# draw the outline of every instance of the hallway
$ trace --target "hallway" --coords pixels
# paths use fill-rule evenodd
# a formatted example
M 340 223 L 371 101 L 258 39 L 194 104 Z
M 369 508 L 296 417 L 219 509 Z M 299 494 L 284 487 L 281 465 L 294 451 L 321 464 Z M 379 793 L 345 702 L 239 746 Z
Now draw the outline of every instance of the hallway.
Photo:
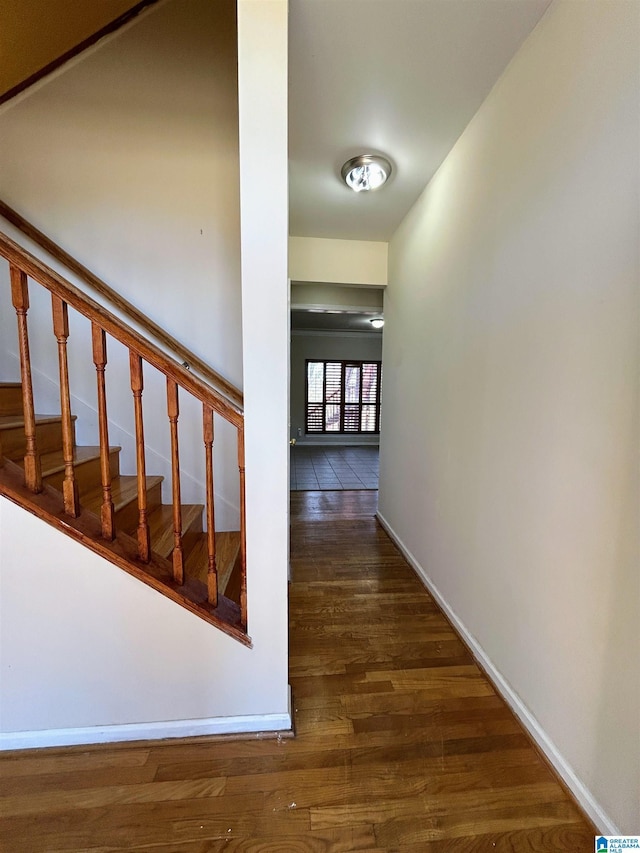
M 0 757 L 0 836 L 8 852 L 147 850 L 157 853 L 267 853 L 365 853 L 469 853 L 473 851 L 575 853 L 593 850 L 593 832 L 551 773 L 507 708 L 494 692 L 395 547 L 374 520 L 377 492 L 296 492 L 291 497 L 290 679 L 296 711 L 296 738 L 198 739 L 6 754 Z
M 309 810 L 311 831 L 332 838 L 336 846 L 299 849 L 390 851 L 421 853 L 460 851 L 591 851 L 594 833 L 533 747 L 520 725 L 477 667 L 409 566 L 374 519 L 378 492 L 297 493 L 291 495 L 291 507 L 290 680 L 296 705 L 297 747 L 307 754 L 304 772 L 287 774 L 283 795 Z

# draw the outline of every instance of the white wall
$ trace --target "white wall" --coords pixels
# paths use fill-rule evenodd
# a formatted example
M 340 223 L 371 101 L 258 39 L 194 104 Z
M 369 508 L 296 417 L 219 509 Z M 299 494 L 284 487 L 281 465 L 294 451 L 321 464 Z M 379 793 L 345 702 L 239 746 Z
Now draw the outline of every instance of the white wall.
M 0 738 L 0 749 L 202 734 L 289 728 L 288 714 L 273 685 L 269 643 L 259 642 L 250 650 L 8 501 L 0 497 Z
M 387 284 L 387 264 L 388 244 L 383 242 L 346 240 L 292 236 L 289 240 L 289 276 L 292 281 L 302 281 L 383 286 Z
M 556 0 L 502 77 L 391 241 L 384 344 L 385 390 L 381 447 L 380 513 L 442 600 L 505 692 L 603 831 L 640 832 L 638 495 L 639 171 L 638 4 L 629 2 L 585 3 Z
M 215 732 L 288 728 L 287 639 L 288 490 L 287 395 L 288 343 L 286 112 L 287 0 L 266 3 L 240 0 L 238 37 L 243 253 L 247 492 L 248 623 L 254 648 L 248 649 L 7 502 L 0 499 L 0 746 L 12 747 Z M 198 78 L 217 56 L 216 35 L 195 16 L 196 9 L 219 9 L 220 3 L 173 1 L 157 8 L 165 23 L 141 40 L 138 73 L 127 88 L 128 74 L 95 105 L 81 78 L 59 77 L 55 82 L 82 94 L 64 122 L 45 124 L 28 99 L 14 109 L 28 108 L 24 122 L 59 145 L 49 165 L 33 159 L 33 186 L 25 163 L 20 182 L 2 172 L 13 193 L 0 192 L 23 211 L 28 201 L 43 219 L 34 216 L 36 224 L 61 228 L 56 237 L 109 281 L 111 264 L 120 269 L 131 298 L 218 367 L 215 356 L 224 354 L 231 378 L 240 379 L 240 320 L 237 123 L 219 100 L 214 80 L 205 94 Z M 193 75 L 193 95 L 175 103 L 182 111 L 168 122 L 161 100 L 174 91 L 171 76 Z M 109 175 L 94 175 L 88 165 L 108 167 L 112 159 L 126 165 L 125 178 L 112 193 Z M 118 132 L 111 109 L 133 93 L 133 103 L 120 115 L 131 151 L 113 139 Z M 216 134 L 206 118 L 214 110 L 224 138 L 236 142 L 227 152 L 216 149 Z M 179 49 L 186 28 L 195 39 L 193 65 Z M 98 147 L 97 159 L 75 142 L 76 118 L 84 130 L 83 141 Z M 28 151 L 46 157 L 34 135 L 16 135 Z M 9 112 L 0 118 L 2 164 L 11 134 L 4 135 Z M 158 147 L 142 145 L 151 126 L 159 136 Z M 107 75 L 111 66 L 97 51 L 91 57 Z M 174 137 L 185 123 L 187 155 Z M 63 165 L 62 137 L 74 149 Z M 166 74 L 154 61 L 159 48 L 167 65 Z M 76 182 L 76 165 L 82 166 L 83 186 Z M 118 250 L 112 257 L 109 245 L 116 234 Z M 273 166 L 265 175 L 262 154 Z M 162 194 L 168 181 L 171 205 Z M 100 185 L 85 195 L 91 179 Z M 72 247 L 61 234 L 74 236 Z M 92 119 L 84 124 L 85 107 Z
M 290 417 L 290 436 L 301 444 L 337 444 L 341 445 L 354 444 L 379 444 L 379 435 L 305 435 L 305 375 L 307 359 L 365 360 L 378 361 L 382 360 L 382 334 L 368 333 L 335 333 L 306 331 L 301 330 L 291 332 Z
M 0 110 L 0 191 L 3 198 L 151 317 L 235 382 L 241 383 L 238 156 L 238 125 L 235 11 L 234 0 L 168 0 L 30 92 Z
M 287 135 L 287 106 L 288 0 L 239 0 L 238 12 L 243 318 L 243 342 L 246 446 L 247 577 L 250 631 L 267 661 L 255 677 L 268 685 L 277 713 L 288 712 L 288 641 L 287 586 L 289 530 L 288 414 L 289 316 L 287 266 L 288 192 Z
M 0 196 L 149 316 L 235 384 L 242 384 L 237 68 L 235 1 L 167 0 L 0 111 Z M 97 444 L 95 376 L 91 363 L 88 325 L 71 316 L 71 387 L 81 443 Z M 33 286 L 31 323 L 36 399 L 41 411 L 50 411 L 58 380 L 48 296 L 40 297 Z M 123 472 L 134 473 L 133 419 L 126 352 L 112 346 L 107 373 L 112 442 L 123 444 Z M 169 484 L 170 460 L 164 381 L 147 369 L 145 377 L 146 438 L 150 455 L 148 471 L 164 475 Z M 184 400 L 180 425 L 185 501 L 202 501 L 202 450 L 200 413 Z M 219 494 L 220 528 L 237 526 L 238 493 L 233 439 L 219 430 L 216 488 Z M 15 361 L 15 322 L 2 305 L 2 362 L 5 376 Z

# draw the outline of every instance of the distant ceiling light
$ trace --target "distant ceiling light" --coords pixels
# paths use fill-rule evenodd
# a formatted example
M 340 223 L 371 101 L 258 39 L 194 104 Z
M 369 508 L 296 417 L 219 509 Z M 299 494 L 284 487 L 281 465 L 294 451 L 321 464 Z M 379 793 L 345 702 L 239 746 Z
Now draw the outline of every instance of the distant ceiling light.
M 359 155 L 346 162 L 342 168 L 341 175 L 347 186 L 357 192 L 374 190 L 380 188 L 388 179 L 392 170 L 390 162 L 384 157 L 376 155 Z
M 375 318 L 370 320 L 370 322 L 375 329 L 383 328 L 384 324 L 384 319 L 380 318 Z

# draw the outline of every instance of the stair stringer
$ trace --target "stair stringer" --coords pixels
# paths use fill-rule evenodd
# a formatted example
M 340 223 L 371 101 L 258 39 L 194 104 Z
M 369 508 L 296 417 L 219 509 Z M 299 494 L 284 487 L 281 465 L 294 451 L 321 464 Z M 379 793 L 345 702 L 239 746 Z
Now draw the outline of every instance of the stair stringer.
M 290 730 L 290 715 L 271 711 L 279 706 L 279 684 L 255 676 L 270 667 L 268 643 L 250 650 L 166 598 L 7 499 L 0 496 L 0 749 L 8 749 L 199 735 Z

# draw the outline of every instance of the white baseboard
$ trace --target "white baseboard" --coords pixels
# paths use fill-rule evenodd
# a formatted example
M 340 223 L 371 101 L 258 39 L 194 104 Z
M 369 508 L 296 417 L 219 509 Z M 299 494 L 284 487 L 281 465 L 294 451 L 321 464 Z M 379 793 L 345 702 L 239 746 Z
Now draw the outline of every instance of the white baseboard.
M 507 703 L 525 729 L 551 764 L 580 806 L 597 827 L 599 832 L 606 835 L 621 835 L 619 829 L 581 780 L 514 689 L 504 678 L 473 635 L 468 630 L 461 620 L 448 604 L 422 566 L 407 548 L 382 514 L 378 512 L 376 518 L 416 573 L 481 667 L 486 673 L 496 690 Z
M 0 751 L 10 750 L 94 744 L 218 735 L 278 733 L 292 730 L 291 701 L 289 696 L 289 711 L 284 714 L 275 714 L 210 718 L 133 724 L 5 733 L 0 733 Z

